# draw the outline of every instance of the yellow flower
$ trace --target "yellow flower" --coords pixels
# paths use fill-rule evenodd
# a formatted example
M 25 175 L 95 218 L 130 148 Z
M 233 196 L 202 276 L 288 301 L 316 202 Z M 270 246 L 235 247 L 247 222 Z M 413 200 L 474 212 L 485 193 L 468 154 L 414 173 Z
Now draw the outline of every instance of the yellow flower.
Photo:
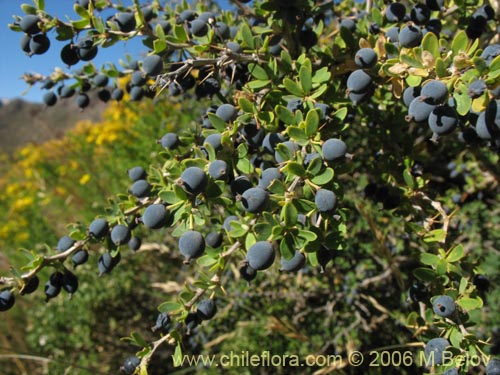
M 89 174 L 85 174 L 80 178 L 79 183 L 80 185 L 84 185 L 88 183 L 90 181 L 91 177 Z

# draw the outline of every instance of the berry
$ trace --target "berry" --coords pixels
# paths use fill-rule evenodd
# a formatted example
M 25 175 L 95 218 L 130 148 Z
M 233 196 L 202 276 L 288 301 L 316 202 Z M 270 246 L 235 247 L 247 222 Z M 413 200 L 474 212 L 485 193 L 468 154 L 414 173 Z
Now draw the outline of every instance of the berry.
M 151 192 L 151 186 L 145 179 L 141 179 L 136 181 L 130 186 L 129 193 L 138 198 L 144 198 L 149 196 Z
M 441 295 L 436 297 L 433 301 L 433 309 L 434 313 L 441 317 L 449 317 L 453 315 L 456 309 L 456 306 L 454 300 L 449 296 L 445 295 Z
M 217 307 L 213 299 L 206 299 L 199 302 L 196 312 L 200 320 L 208 320 L 212 319 L 215 315 L 217 311 Z
M 45 285 L 44 292 L 46 296 L 46 301 L 49 301 L 51 299 L 56 297 L 60 293 L 62 285 L 63 275 L 62 273 L 57 271 L 51 275 L 49 279 L 46 283 Z
M 12 308 L 15 303 L 15 297 L 11 290 L 2 290 L 0 293 L 0 311 L 6 311 Z
M 485 92 L 487 88 L 486 84 L 483 80 L 479 79 L 478 79 L 474 81 L 468 86 L 468 96 L 473 99 L 480 97 Z
M 485 60 L 488 66 L 489 66 L 494 59 L 499 55 L 500 55 L 500 44 L 491 44 L 486 47 L 483 51 L 480 56 Z
M 448 97 L 448 90 L 446 86 L 442 81 L 436 80 L 431 80 L 426 83 L 422 88 L 421 92 L 421 96 L 424 100 L 430 104 L 435 104 L 433 105 L 441 104 L 445 103 Z
M 71 272 L 70 271 L 66 271 L 63 275 L 62 282 L 62 287 L 66 292 L 70 294 L 74 294 L 77 291 L 78 287 L 78 280 L 76 276 Z
M 396 2 L 390 4 L 386 7 L 386 11 L 385 15 L 386 19 L 390 22 L 398 22 L 403 20 L 405 16 L 406 12 L 406 10 L 405 6 L 401 3 Z
M 429 341 L 425 346 L 424 351 L 426 359 L 426 362 L 430 363 L 433 365 L 438 365 L 442 363 L 443 359 L 442 357 L 445 350 L 450 344 L 447 339 L 441 338 L 434 338 Z
M 293 158 L 295 154 L 298 150 L 298 146 L 295 142 L 291 141 L 287 141 L 280 143 L 283 145 L 287 148 L 292 157 Z M 276 149 L 274 154 L 275 158 L 278 163 L 283 163 L 287 161 L 288 159 L 288 155 L 286 159 L 277 151 Z
M 83 93 L 79 93 L 75 100 L 75 101 L 77 105 L 80 109 L 84 109 L 85 108 L 89 105 L 90 101 L 90 100 L 87 94 Z
M 66 45 L 61 49 L 61 51 L 60 56 L 62 61 L 67 65 L 70 66 L 77 64 L 80 60 L 78 53 L 77 47 L 70 43 Z
M 154 332 L 155 331 L 160 330 L 165 334 L 169 332 L 171 327 L 171 319 L 169 314 L 167 313 L 160 313 L 157 317 L 156 323 L 154 327 L 152 327 L 152 331 Z
M 437 106 L 430 114 L 428 118 L 428 124 L 430 128 L 435 134 L 439 135 L 443 135 L 451 133 L 457 126 L 459 121 L 457 112 L 456 112 L 455 108 L 445 105 L 441 106 Z
M 80 265 L 86 263 L 88 260 L 89 255 L 87 250 L 83 249 L 80 249 L 73 254 L 72 259 L 73 265 L 75 269 L 78 265 Z
M 230 32 L 229 28 L 226 23 L 225 23 L 221 21 L 217 21 L 214 26 L 214 30 L 215 34 L 219 39 L 224 40 L 228 39 L 230 36 Z
M 281 266 L 280 271 L 292 272 L 296 272 L 301 269 L 305 265 L 306 259 L 305 255 L 301 252 L 300 251 L 296 251 L 294 255 L 291 259 L 287 260 L 286 259 L 282 257 L 281 260 Z
M 189 167 L 181 174 L 180 179 L 183 186 L 186 191 L 194 195 L 196 195 L 204 191 L 207 185 L 208 181 L 208 177 L 202 169 L 198 167 Z
M 177 18 L 177 24 L 179 24 L 183 23 L 187 21 L 192 21 L 197 17 L 197 13 L 194 11 L 189 9 L 185 9 L 187 10 L 182 11 Z
M 231 41 L 230 41 L 226 43 L 226 48 L 227 48 L 231 51 L 235 53 L 241 53 L 242 51 L 242 49 L 239 43 Z
M 132 86 L 131 90 L 130 91 L 130 100 L 133 101 L 139 101 L 143 98 L 145 93 L 142 87 L 136 86 Z
M 391 27 L 393 28 L 388 29 L 385 35 L 388 40 L 392 43 L 399 43 L 399 34 L 400 28 L 397 26 Z
M 188 25 L 189 29 L 189 30 L 194 36 L 201 37 L 205 36 L 208 32 L 209 29 L 207 23 L 203 20 L 199 18 L 192 20 Z
M 190 336 L 192 332 L 199 324 L 201 322 L 196 312 L 189 312 L 185 320 L 186 330 L 186 334 Z
M 131 233 L 129 228 L 127 226 L 120 224 L 116 224 L 112 229 L 110 234 L 111 240 L 116 246 L 120 246 L 125 244 L 129 241 L 131 237 Z
M 115 19 L 118 26 L 121 32 L 123 32 L 127 33 L 133 31 L 136 27 L 136 22 L 134 14 L 129 12 L 120 12 L 115 15 Z
M 93 221 L 89 226 L 88 232 L 89 234 L 97 239 L 101 239 L 106 236 L 109 230 L 109 225 L 106 219 L 100 218 L 98 218 Z
M 419 96 L 410 102 L 408 110 L 408 114 L 406 117 L 406 121 L 414 121 L 418 123 L 428 121 L 429 116 L 436 106 L 425 101 L 423 96 Z
M 241 278 L 242 278 L 248 282 L 252 281 L 257 275 L 257 271 L 249 266 L 249 265 L 245 263 L 246 264 L 242 265 L 239 269 L 239 271 Z
M 411 19 L 415 24 L 420 25 L 426 25 L 430 17 L 430 13 L 431 13 L 430 9 L 427 5 L 421 4 L 417 4 L 411 9 L 410 16 Z
M 97 94 L 98 94 L 98 98 L 103 102 L 105 102 L 105 103 L 109 101 L 111 97 L 111 93 L 106 89 L 103 89 L 99 90 Z
M 486 375 L 500 375 L 500 359 L 499 359 L 494 358 L 490 359 L 486 367 Z
M 223 225 L 224 229 L 228 231 L 231 231 L 232 229 L 231 224 L 230 226 L 231 221 L 239 221 L 239 219 L 238 217 L 234 215 L 230 215 L 224 220 Z
M 163 60 L 161 56 L 154 54 L 153 55 L 147 56 L 144 60 L 142 66 L 144 72 L 150 76 L 156 76 L 160 74 L 163 70 Z
M 225 103 L 218 107 L 215 113 L 216 115 L 226 122 L 230 122 L 234 120 L 237 116 L 238 112 L 236 108 L 233 105 Z
M 162 204 L 152 204 L 145 209 L 142 216 L 141 220 L 145 226 L 151 229 L 158 229 L 163 227 L 166 225 L 168 218 L 168 211 L 166 207 Z
M 133 251 L 138 251 L 140 248 L 142 244 L 141 238 L 137 237 L 134 236 L 133 238 L 132 236 L 128 243 L 128 247 Z
M 414 99 L 420 95 L 421 90 L 419 86 L 414 87 L 410 86 L 404 90 L 403 95 L 403 100 L 404 104 L 408 107 L 413 100 Z
M 116 101 L 120 101 L 122 100 L 124 95 L 124 91 L 123 90 L 119 88 L 115 88 L 111 93 L 111 98 Z
M 69 249 L 77 242 L 75 240 L 66 235 L 59 239 L 57 246 L 57 250 L 61 252 L 67 251 Z
M 147 83 L 148 78 L 140 71 L 136 71 L 131 74 L 130 84 L 133 86 L 142 86 Z
M 176 149 L 179 145 L 179 139 L 176 133 L 167 133 L 160 139 L 159 143 L 164 147 L 170 150 Z
M 347 87 L 347 93 L 354 93 L 358 94 L 366 92 L 369 88 L 372 82 L 371 76 L 361 69 L 359 69 L 352 72 L 349 76 L 346 83 Z
M 341 140 L 336 138 L 331 138 L 324 142 L 322 146 L 323 159 L 328 162 L 336 161 L 345 157 L 347 151 L 347 147 L 345 143 Z
M 275 254 L 273 246 L 271 242 L 267 241 L 258 241 L 249 248 L 247 252 L 246 258 L 250 267 L 255 270 L 264 270 L 270 267 L 273 263 L 275 258 Z
M 285 142 L 285 140 L 284 136 L 280 133 L 267 133 L 262 142 L 262 146 L 263 146 L 265 151 L 274 155 L 277 144 Z
M 300 31 L 299 38 L 300 44 L 306 48 L 307 49 L 309 49 L 316 45 L 318 41 L 318 37 L 316 33 L 311 28 L 307 27 L 305 27 Z M 351 21 L 353 23 L 349 25 L 351 31 L 354 32 L 356 27 L 356 26 L 355 22 Z M 345 26 L 342 21 L 340 25 L 340 27 Z
M 93 81 L 95 86 L 100 87 L 104 87 L 108 84 L 109 80 L 108 76 L 104 74 L 98 74 L 94 77 Z
M 79 40 L 76 45 L 78 56 L 80 60 L 87 61 L 94 59 L 98 52 L 98 49 L 96 45 L 95 47 L 91 37 L 86 37 Z
M 253 186 L 250 180 L 247 176 L 243 175 L 241 176 L 237 176 L 231 183 L 231 191 L 234 196 L 241 195 L 247 190 L 253 187 Z
M 339 26 L 341 28 L 345 28 L 350 31 L 353 32 L 355 32 L 356 28 L 356 21 L 351 18 L 344 18 L 340 21 Z
M 222 244 L 223 240 L 223 236 L 221 233 L 217 232 L 211 232 L 206 236 L 205 241 L 207 245 L 213 248 L 219 248 Z
M 490 281 L 487 276 L 480 274 L 478 274 L 473 277 L 473 284 L 475 285 L 477 290 L 481 292 L 487 292 L 490 286 Z
M 146 179 L 147 175 L 147 173 L 144 168 L 139 166 L 135 166 L 127 171 L 127 173 L 129 177 L 133 182 Z
M 215 180 L 221 180 L 226 179 L 228 170 L 228 166 L 226 162 L 222 160 L 214 160 L 214 161 L 210 163 L 208 170 L 209 175 Z
M 180 252 L 184 255 L 186 263 L 192 259 L 199 258 L 204 253 L 205 247 L 205 241 L 201 233 L 197 231 L 191 230 L 186 232 L 180 237 L 179 242 L 179 246 Z
M 56 104 L 57 100 L 57 96 L 56 95 L 53 91 L 48 91 L 50 92 L 45 93 L 43 97 L 43 99 L 44 103 L 48 106 L 52 106 Z
M 409 292 L 409 296 L 412 301 L 417 302 L 422 302 L 428 299 L 428 294 L 427 290 L 423 284 L 417 282 L 410 287 Z
M 303 102 L 301 99 L 295 98 L 297 99 L 292 99 L 287 102 L 287 109 L 292 112 L 294 113 L 294 112 L 303 110 Z
M 35 275 L 26 281 L 23 288 L 20 292 L 21 295 L 30 294 L 36 291 L 39 285 L 39 281 L 40 283 L 39 276 Z
M 109 252 L 104 252 L 100 257 L 98 261 L 98 264 L 99 276 L 101 276 L 106 273 L 110 273 L 119 262 L 121 258 L 120 252 L 114 257 L 113 258 Z
M 431 10 L 438 11 L 442 10 L 444 7 L 444 0 L 426 0 L 426 4 Z
M 378 57 L 376 53 L 373 49 L 369 48 L 362 48 L 356 52 L 354 59 L 356 65 L 360 68 L 366 68 L 364 69 L 372 68 L 377 62 Z
M 38 33 L 41 31 L 39 25 L 38 27 L 38 22 L 41 22 L 40 18 L 36 15 L 28 14 L 23 17 L 20 22 L 19 25 L 22 31 L 29 35 L 33 35 Z
M 37 34 L 32 37 L 30 41 L 29 47 L 32 54 L 36 54 L 39 55 L 43 54 L 49 49 L 50 45 L 50 39 L 44 34 Z
M 140 362 L 141 362 L 139 358 L 135 356 L 131 356 L 126 359 L 122 368 L 126 375 L 132 375 L 140 364 Z
M 329 190 L 321 188 L 317 190 L 315 197 L 315 204 L 319 211 L 325 213 L 329 213 L 333 211 L 336 207 L 337 199 L 335 193 Z
M 252 213 L 258 213 L 263 211 L 268 201 L 268 192 L 260 187 L 254 187 L 247 190 L 243 193 L 241 197 L 241 201 L 245 210 Z
M 401 29 L 399 35 L 399 42 L 402 47 L 413 48 L 419 46 L 422 40 L 423 35 L 419 27 L 410 24 Z
M 59 94 L 61 98 L 67 98 L 71 97 L 75 94 L 75 90 L 73 87 L 69 86 L 62 86 Z
M 221 144 L 222 139 L 222 135 L 219 133 L 214 133 L 207 136 L 204 141 L 204 144 L 210 144 L 215 151 L 219 151 L 222 147 L 222 142 Z
M 259 188 L 266 189 L 276 180 L 282 180 L 282 175 L 278 168 L 274 167 L 269 167 L 271 168 L 266 168 L 262 173 L 259 179 L 258 186 Z

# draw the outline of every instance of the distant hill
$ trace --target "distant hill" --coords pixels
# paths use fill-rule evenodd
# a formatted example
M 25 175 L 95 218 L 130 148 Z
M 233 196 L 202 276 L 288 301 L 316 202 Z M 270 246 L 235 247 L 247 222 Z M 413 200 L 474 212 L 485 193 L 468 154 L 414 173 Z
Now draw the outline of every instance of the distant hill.
M 91 98 L 91 105 L 83 111 L 77 107 L 73 98 L 58 100 L 57 104 L 52 107 L 48 107 L 43 104 L 28 102 L 22 99 L 0 100 L 0 151 L 10 155 L 18 148 L 30 143 L 41 143 L 50 139 L 62 137 L 65 132 L 73 127 L 79 120 L 88 119 L 94 121 L 98 121 L 101 117 L 102 112 L 106 108 L 106 104 L 96 98 Z

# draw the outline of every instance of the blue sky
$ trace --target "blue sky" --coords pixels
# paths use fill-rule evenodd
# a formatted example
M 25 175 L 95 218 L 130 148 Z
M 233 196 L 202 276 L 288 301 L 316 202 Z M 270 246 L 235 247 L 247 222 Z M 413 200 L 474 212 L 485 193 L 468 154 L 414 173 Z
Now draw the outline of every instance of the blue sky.
M 34 72 L 46 75 L 50 74 L 56 66 L 65 68 L 59 57 L 61 48 L 68 43 L 55 40 L 55 34 L 54 30 L 48 34 L 51 40 L 51 45 L 48 52 L 42 55 L 37 55 L 29 57 L 22 51 L 19 44 L 22 34 L 10 30 L 7 25 L 14 21 L 13 15 L 24 15 L 20 7 L 22 3 L 30 4 L 32 0 L 0 0 L 0 44 L 2 48 L 2 53 L 0 59 L 0 99 L 20 97 L 30 101 L 41 102 L 44 92 L 34 85 L 24 96 L 23 93 L 29 86 L 19 77 L 28 72 Z M 110 48 L 100 49 L 94 63 L 97 67 L 108 61 L 116 64 L 127 53 L 139 58 L 147 50 L 138 38 L 124 43 L 118 43 Z M 45 0 L 45 11 L 64 20 L 78 18 L 73 9 L 74 0 Z M 220 3 L 228 7 L 227 0 L 222 0 Z M 72 68 L 77 68 L 84 63 L 79 63 Z M 121 0 L 125 5 L 130 2 Z

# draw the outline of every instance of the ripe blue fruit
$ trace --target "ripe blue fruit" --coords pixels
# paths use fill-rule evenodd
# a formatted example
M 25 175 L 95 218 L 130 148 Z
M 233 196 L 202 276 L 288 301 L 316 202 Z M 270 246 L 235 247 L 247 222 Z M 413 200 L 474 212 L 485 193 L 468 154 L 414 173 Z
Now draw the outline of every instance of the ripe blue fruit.
M 122 100 L 124 95 L 124 91 L 123 90 L 119 88 L 115 88 L 111 93 L 111 98 L 116 101 L 120 101 Z
M 419 27 L 411 24 L 407 25 L 400 30 L 399 37 L 399 42 L 402 47 L 413 48 L 419 46 L 422 40 L 423 36 L 422 32 Z
M 206 299 L 199 302 L 196 312 L 200 320 L 208 320 L 212 319 L 215 315 L 217 311 L 217 307 L 213 299 Z
M 78 280 L 76 276 L 73 273 L 69 271 L 65 271 L 63 275 L 62 282 L 62 287 L 66 292 L 70 294 L 74 294 L 77 291 L 78 287 Z
M 176 133 L 166 133 L 159 141 L 159 142 L 163 147 L 168 149 L 171 150 L 176 149 L 179 145 L 179 139 Z
M 481 54 L 481 56 L 486 62 L 488 66 L 489 66 L 494 59 L 499 55 L 500 55 L 500 44 L 492 44 L 485 47 L 485 48 Z
M 230 226 L 231 221 L 239 221 L 239 218 L 235 215 L 230 215 L 224 220 L 223 224 L 223 228 L 228 231 L 231 231 L 232 229 L 231 224 Z
M 93 81 L 95 86 L 100 87 L 104 87 L 108 84 L 109 80 L 108 76 L 105 74 L 98 74 L 94 77 Z
M 141 238 L 134 236 L 133 238 L 132 236 L 128 243 L 128 247 L 134 252 L 139 250 L 142 244 L 142 242 Z
M 207 245 L 213 248 L 219 248 L 222 244 L 223 240 L 223 236 L 222 233 L 216 232 L 211 232 L 206 236 L 205 241 Z
M 242 49 L 239 43 L 232 41 L 230 41 L 226 43 L 226 48 L 227 48 L 231 51 L 235 53 L 241 53 L 242 51 Z
M 258 241 L 249 248 L 247 252 L 246 259 L 250 267 L 255 270 L 264 270 L 269 268 L 273 263 L 275 259 L 275 252 L 272 243 L 268 241 Z
M 305 256 L 302 252 L 298 251 L 296 251 L 294 255 L 291 259 L 287 260 L 283 257 L 281 259 L 281 266 L 280 271 L 292 272 L 296 272 L 300 270 L 300 269 L 304 267 L 306 261 L 306 257 Z
M 216 115 L 226 122 L 230 122 L 234 120 L 237 116 L 238 112 L 236 108 L 231 104 L 225 103 L 218 107 L 215 113 Z
M 500 359 L 495 358 L 491 358 L 488 363 L 486 367 L 486 375 L 500 375 Z
M 140 359 L 136 356 L 131 356 L 126 359 L 122 368 L 126 375 L 132 375 L 140 364 Z
M 473 277 L 473 283 L 478 291 L 483 292 L 489 291 L 488 290 L 490 286 L 490 281 L 486 275 L 478 274 Z
M 268 192 L 260 187 L 255 187 L 247 190 L 243 193 L 241 197 L 241 201 L 245 210 L 252 213 L 257 213 L 262 212 L 265 208 L 267 204 L 268 200 Z
M 411 102 L 408 109 L 408 114 L 406 117 L 406 121 L 414 121 L 418 123 L 428 121 L 429 116 L 436 106 L 437 105 L 431 104 L 426 101 L 424 96 L 419 96 L 414 99 Z
M 29 47 L 32 54 L 40 55 L 43 54 L 49 49 L 50 45 L 50 39 L 44 34 L 37 34 L 32 37 L 30 41 Z
M 157 317 L 155 326 L 151 328 L 153 332 L 158 330 L 162 330 L 160 331 L 165 334 L 169 332 L 171 327 L 171 319 L 169 314 L 167 313 L 159 313 Z
M 192 259 L 199 258 L 204 253 L 205 247 L 205 242 L 204 238 L 200 232 L 191 230 L 184 233 L 180 238 L 178 243 L 180 251 L 184 256 L 187 263 Z
M 144 198 L 150 195 L 151 191 L 151 185 L 145 180 L 143 179 L 139 179 L 141 180 L 136 180 L 131 186 L 129 190 L 130 193 L 134 196 L 138 198 Z
M 80 265 L 86 263 L 88 260 L 89 255 L 87 250 L 83 249 L 80 249 L 74 253 L 72 257 L 72 262 L 75 269 L 78 265 Z
M 217 21 L 213 27 L 216 37 L 221 40 L 225 40 L 229 38 L 230 36 L 230 32 L 229 28 L 226 23 L 221 21 Z
M 71 43 L 69 43 L 64 46 L 61 50 L 60 56 L 62 61 L 67 65 L 70 66 L 74 65 L 78 63 L 80 59 L 78 55 L 77 48 Z
M 36 275 L 35 275 L 26 281 L 23 288 L 20 292 L 21 295 L 31 294 L 37 290 L 40 281 L 38 276 Z
M 287 109 L 293 113 L 298 110 L 302 110 L 303 108 L 303 102 L 301 99 L 295 98 L 294 99 L 290 99 L 287 103 Z
M 315 197 L 315 202 L 316 206 L 320 212 L 326 213 L 330 213 L 336 208 L 337 200 L 335 193 L 327 189 L 321 188 L 316 191 Z
M 347 152 L 347 147 L 345 143 L 341 140 L 336 138 L 331 138 L 324 142 L 322 146 L 323 159 L 328 162 L 338 161 L 336 160 L 344 159 Z
M 120 12 L 115 15 L 115 19 L 118 26 L 121 32 L 123 32 L 127 33 L 133 31 L 136 27 L 136 22 L 134 14 L 129 12 Z
M 168 218 L 168 211 L 166 207 L 162 204 L 152 204 L 145 209 L 142 216 L 141 220 L 145 226 L 151 229 L 158 229 L 163 227 L 166 225 Z
M 189 31 L 195 36 L 200 37 L 205 36 L 208 32 L 209 29 L 207 23 L 202 19 L 198 18 L 188 23 Z
M 204 143 L 205 144 L 207 143 L 211 145 L 215 151 L 219 151 L 222 147 L 222 135 L 219 133 L 212 133 L 205 138 Z
M 281 180 L 283 176 L 282 175 L 278 168 L 274 167 L 269 167 L 262 171 L 262 173 L 259 179 L 258 186 L 259 187 L 263 189 L 267 189 L 275 180 Z
M 53 273 L 52 273 L 49 279 L 45 285 L 45 290 L 44 290 L 46 297 L 46 301 L 49 301 L 51 299 L 56 297 L 60 292 L 62 287 L 63 279 L 63 275 L 61 272 L 57 271 Z
M 366 92 L 369 89 L 372 82 L 372 77 L 363 70 L 359 69 L 353 71 L 349 76 L 346 83 L 347 87 L 347 93 L 354 93 L 358 94 Z
M 426 5 L 432 10 L 439 11 L 443 9 L 444 5 L 444 0 L 426 0 Z
M 110 273 L 119 262 L 121 258 L 121 254 L 117 253 L 115 257 L 112 257 L 110 253 L 108 252 L 104 252 L 100 257 L 98 261 L 98 264 L 99 276 L 101 276 L 106 273 Z
M 133 101 L 139 101 L 143 98 L 145 93 L 143 88 L 139 86 L 132 86 L 130 90 L 130 100 Z
M 92 37 L 88 36 L 81 39 L 76 43 L 76 45 L 78 56 L 81 60 L 85 61 L 89 61 L 95 58 L 98 52 L 98 47 L 94 45 Z
M 354 19 L 350 18 L 344 18 L 340 21 L 339 26 L 339 27 L 344 28 L 352 32 L 355 32 L 356 28 L 356 23 Z
M 481 79 L 477 79 L 470 84 L 467 89 L 468 96 L 473 99 L 480 97 L 486 91 L 487 87 L 486 83 Z
M 276 146 L 280 143 L 282 143 L 286 140 L 284 136 L 280 133 L 267 133 L 264 138 L 262 142 L 262 145 L 265 151 L 269 153 L 274 154 Z
M 257 271 L 249 266 L 247 263 L 244 263 L 239 269 L 240 277 L 247 281 L 248 282 L 252 281 L 257 275 Z
M 106 236 L 109 230 L 109 224 L 106 219 L 100 218 L 98 218 L 91 222 L 89 226 L 88 233 L 92 236 L 97 239 L 101 239 Z
M 426 25 L 430 17 L 431 12 L 429 7 L 427 5 L 423 4 L 417 4 L 411 9 L 410 16 L 410 17 L 413 22 L 418 25 Z
M 23 17 L 20 22 L 19 25 L 22 31 L 29 35 L 33 35 L 38 33 L 41 31 L 38 25 L 38 22 L 41 22 L 40 17 L 36 15 L 28 14 Z
M 443 361 L 443 353 L 448 346 L 450 346 L 449 341 L 443 338 L 434 338 L 427 342 L 425 346 L 424 351 L 426 359 L 426 363 L 430 363 L 432 365 L 440 365 Z
M 445 375 L 458 375 L 458 370 L 456 368 L 452 368 L 447 370 L 442 374 Z
M 87 94 L 83 93 L 79 93 L 81 94 L 78 94 L 75 100 L 76 103 L 79 108 L 82 109 L 86 108 L 89 105 L 90 101 L 90 100 Z
M 453 315 L 455 313 L 456 309 L 455 301 L 449 296 L 445 295 L 441 295 L 434 298 L 433 303 L 433 310 L 436 315 L 443 317 L 449 317 Z
M 63 85 L 65 86 L 61 86 L 60 92 L 59 94 L 61 98 L 68 98 L 74 95 L 75 93 L 75 89 L 71 86 Z
M 298 150 L 298 144 L 293 141 L 287 141 L 280 143 L 283 145 L 288 149 L 289 153 L 293 159 L 295 154 Z M 275 158 L 278 163 L 283 163 L 287 161 L 288 157 L 286 158 L 279 153 L 277 149 L 276 149 L 274 153 Z
M 59 239 L 57 246 L 57 250 L 61 252 L 63 252 L 71 248 L 76 242 L 75 240 L 70 237 L 66 235 Z
M 441 106 L 437 106 L 430 114 L 428 118 L 428 124 L 430 128 L 435 134 L 439 135 L 443 135 L 451 133 L 458 125 L 459 121 L 458 116 L 456 109 L 447 105 L 443 105 Z
M 180 179 L 181 183 L 186 191 L 191 194 L 196 195 L 202 193 L 205 189 L 208 182 L 208 178 L 205 172 L 201 168 L 197 167 L 189 167 L 181 174 Z
M 187 21 L 192 21 L 197 17 L 197 13 L 194 11 L 189 9 L 185 9 L 187 10 L 182 11 L 177 18 L 177 24 L 179 24 L 183 23 Z
M 421 97 L 427 102 L 431 104 L 441 104 L 445 103 L 448 97 L 448 90 L 445 83 L 439 80 L 431 80 L 424 85 L 421 90 Z
M 162 57 L 156 54 L 154 54 L 146 57 L 143 62 L 142 67 L 145 73 L 153 77 L 159 75 L 163 70 L 163 61 Z
M 129 177 L 133 182 L 146 179 L 147 175 L 147 173 L 143 167 L 139 166 L 135 166 L 127 171 L 127 173 Z
M 419 96 L 421 91 L 420 86 L 416 86 L 416 87 L 409 86 L 404 90 L 403 95 L 403 101 L 406 106 L 409 107 L 410 103 L 417 97 Z
M 208 170 L 209 175 L 215 180 L 222 180 L 226 178 L 227 176 L 228 171 L 228 167 L 227 163 L 223 160 L 214 160 L 214 161 L 210 163 Z
M 43 97 L 43 99 L 44 103 L 48 106 L 52 106 L 56 104 L 57 100 L 57 96 L 56 95 L 53 91 L 48 91 L 50 92 L 45 93 Z
M 134 71 L 131 76 L 130 83 L 133 86 L 142 86 L 147 83 L 148 78 L 140 71 Z
M 424 284 L 417 282 L 410 287 L 409 292 L 409 297 L 412 301 L 417 302 L 422 302 L 426 300 L 428 296 L 428 293 L 426 288 Z
M 406 12 L 406 8 L 403 4 L 398 2 L 395 2 L 388 5 L 385 10 L 385 15 L 386 19 L 390 22 L 398 22 L 403 20 L 405 16 Z
M 247 190 L 253 187 L 253 186 L 250 180 L 247 176 L 243 175 L 239 176 L 237 176 L 231 183 L 231 191 L 234 196 L 241 195 Z
M 0 291 L 0 311 L 6 311 L 10 309 L 14 306 L 15 302 L 15 297 L 11 290 L 4 290 Z
M 184 322 L 186 326 L 186 333 L 187 335 L 191 335 L 193 330 L 199 325 L 201 321 L 200 320 L 196 312 L 189 312 Z
M 356 52 L 354 59 L 356 65 L 360 68 L 366 68 L 364 69 L 372 68 L 377 62 L 378 57 L 376 52 L 371 48 L 362 48 Z
M 111 229 L 111 233 L 110 234 L 111 240 L 116 246 L 120 246 L 125 244 L 129 241 L 131 237 L 131 233 L 129 228 L 126 226 L 121 224 L 117 224 Z
M 392 43 L 399 43 L 399 33 L 400 29 L 399 26 L 394 26 L 386 31 L 385 35 L 388 40 Z

